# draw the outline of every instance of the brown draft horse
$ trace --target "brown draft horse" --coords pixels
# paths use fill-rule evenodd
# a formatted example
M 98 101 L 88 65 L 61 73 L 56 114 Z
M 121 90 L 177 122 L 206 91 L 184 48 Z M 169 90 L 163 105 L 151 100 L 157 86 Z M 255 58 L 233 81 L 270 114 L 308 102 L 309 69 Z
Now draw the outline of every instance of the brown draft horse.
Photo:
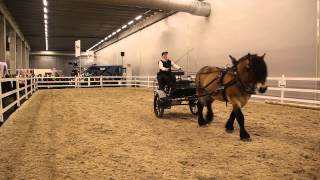
M 266 83 L 267 73 L 267 67 L 264 60 L 265 54 L 261 56 L 254 54 L 248 54 L 238 60 L 229 55 L 232 61 L 233 67 L 223 68 L 206 66 L 200 69 L 196 76 L 196 80 L 198 101 L 198 123 L 200 127 L 211 123 L 214 117 L 212 108 L 212 104 L 214 100 L 229 102 L 231 102 L 233 109 L 225 126 L 227 132 L 231 133 L 234 129 L 233 125 L 236 118 L 240 128 L 240 140 L 250 140 L 250 136 L 244 126 L 244 117 L 241 108 L 245 106 L 252 94 L 254 94 L 256 89 L 258 89 L 259 93 L 265 93 L 267 89 Z M 205 105 L 207 108 L 207 113 L 204 119 L 203 115 L 203 110 Z

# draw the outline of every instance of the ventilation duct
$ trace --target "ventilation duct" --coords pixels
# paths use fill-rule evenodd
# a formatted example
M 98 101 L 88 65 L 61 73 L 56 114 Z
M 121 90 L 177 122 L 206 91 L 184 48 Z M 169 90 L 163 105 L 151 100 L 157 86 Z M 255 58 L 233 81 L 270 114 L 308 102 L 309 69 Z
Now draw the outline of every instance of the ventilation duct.
M 211 5 L 207 2 L 202 1 L 198 0 L 103 0 L 105 4 L 106 3 L 109 3 L 115 5 L 133 6 L 138 7 L 143 7 L 151 9 L 172 10 L 176 11 L 187 12 L 194 15 L 202 16 L 206 16 L 206 17 L 210 16 L 211 9 Z

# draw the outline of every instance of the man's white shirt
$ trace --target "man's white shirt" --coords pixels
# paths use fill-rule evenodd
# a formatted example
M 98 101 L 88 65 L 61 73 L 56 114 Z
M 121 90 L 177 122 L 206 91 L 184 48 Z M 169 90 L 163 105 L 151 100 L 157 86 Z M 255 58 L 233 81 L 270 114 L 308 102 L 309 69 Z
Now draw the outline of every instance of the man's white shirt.
M 164 61 L 167 61 L 163 59 L 159 61 L 159 69 L 163 71 L 169 71 L 169 68 L 165 68 L 163 65 L 162 61 L 166 62 Z M 181 69 L 181 67 L 173 62 L 172 60 L 171 62 L 171 66 L 175 68 L 176 69 Z

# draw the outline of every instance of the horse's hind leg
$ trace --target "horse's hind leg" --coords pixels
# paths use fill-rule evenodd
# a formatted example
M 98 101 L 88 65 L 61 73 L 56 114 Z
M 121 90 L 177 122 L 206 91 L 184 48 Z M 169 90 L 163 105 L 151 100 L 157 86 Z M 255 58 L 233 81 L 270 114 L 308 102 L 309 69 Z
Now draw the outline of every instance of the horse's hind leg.
M 230 114 L 228 121 L 227 121 L 225 126 L 226 130 L 226 132 L 231 133 L 234 131 L 234 126 L 233 126 L 235 118 L 236 118 L 236 115 L 233 110 Z
M 212 100 L 208 100 L 206 103 L 207 110 L 206 119 L 206 120 L 208 124 L 212 122 L 214 117 L 214 114 L 212 108 L 212 103 L 213 101 Z
M 199 100 L 197 104 L 198 110 L 198 123 L 200 127 L 203 126 L 205 126 L 207 123 L 203 117 L 203 110 L 204 106 L 202 102 L 200 101 Z

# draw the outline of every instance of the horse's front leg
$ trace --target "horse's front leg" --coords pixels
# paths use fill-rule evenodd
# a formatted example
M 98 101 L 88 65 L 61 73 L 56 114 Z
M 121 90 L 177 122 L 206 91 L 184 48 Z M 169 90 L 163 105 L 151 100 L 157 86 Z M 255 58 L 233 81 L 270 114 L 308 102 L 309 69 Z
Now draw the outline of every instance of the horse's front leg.
M 198 110 L 198 123 L 200 127 L 205 126 L 207 123 L 203 117 L 203 112 L 204 104 L 200 101 L 199 100 L 197 104 Z
M 236 118 L 240 128 L 240 139 L 244 141 L 250 140 L 250 136 L 246 130 L 244 126 L 244 116 L 242 112 L 240 107 L 235 107 L 237 108 L 233 108 L 235 109 L 233 110 L 236 116 Z
M 234 98 L 232 99 L 231 100 L 233 107 L 233 111 L 239 125 L 240 129 L 240 139 L 244 141 L 246 141 L 250 140 L 250 136 L 246 130 L 244 124 L 244 116 L 241 110 L 241 104 L 239 100 Z
M 226 132 L 231 133 L 234 131 L 234 127 L 233 124 L 234 126 L 234 121 L 236 117 L 236 113 L 235 115 L 234 111 L 231 111 L 228 121 L 227 121 L 225 126 Z
M 206 106 L 208 111 L 207 112 L 206 116 L 206 120 L 208 124 L 212 122 L 214 117 L 214 114 L 212 108 L 212 102 L 214 101 L 210 100 L 206 102 Z

